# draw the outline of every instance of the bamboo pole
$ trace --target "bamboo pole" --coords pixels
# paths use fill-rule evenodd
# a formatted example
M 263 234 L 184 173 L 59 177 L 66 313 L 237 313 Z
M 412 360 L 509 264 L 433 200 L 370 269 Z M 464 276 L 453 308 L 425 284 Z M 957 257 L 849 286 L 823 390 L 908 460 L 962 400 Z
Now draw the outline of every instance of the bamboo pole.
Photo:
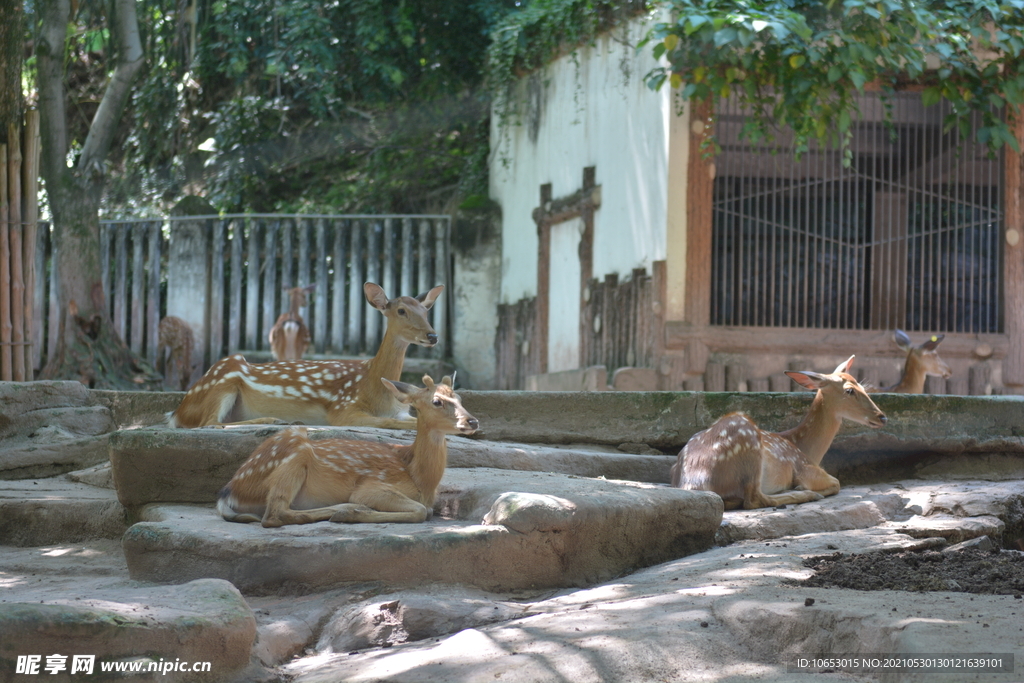
M 25 348 L 26 368 L 26 380 L 30 381 L 34 379 L 34 370 L 41 367 L 42 337 L 42 282 L 36 269 L 39 212 L 38 203 L 38 176 L 40 148 L 39 113 L 37 109 L 32 109 L 27 112 L 23 146 L 24 162 L 22 169 L 22 183 L 24 194 L 24 219 L 25 225 L 23 245 L 23 259 L 25 266 L 25 281 L 27 285 L 25 296 L 25 340 L 31 343 Z
M 0 148 L 0 381 L 12 381 L 12 372 L 11 335 L 12 329 L 10 313 L 10 285 L 9 221 L 8 170 L 7 158 L 8 154 L 7 144 L 2 144 Z
M 13 228 L 10 233 L 9 254 L 11 265 L 10 271 L 11 283 L 10 289 L 11 301 L 13 379 L 20 382 L 25 381 L 25 336 L 24 301 L 25 289 L 22 262 L 22 214 L 21 210 L 22 188 L 21 182 L 22 158 L 19 130 L 14 124 L 9 124 L 8 132 L 9 150 L 8 158 L 9 206 L 9 222 Z

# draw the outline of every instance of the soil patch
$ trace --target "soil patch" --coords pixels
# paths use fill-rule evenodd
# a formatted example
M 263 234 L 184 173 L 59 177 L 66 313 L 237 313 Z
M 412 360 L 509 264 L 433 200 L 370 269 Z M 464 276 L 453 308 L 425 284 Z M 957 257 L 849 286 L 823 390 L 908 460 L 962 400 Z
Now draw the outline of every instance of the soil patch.
M 931 550 L 913 552 L 848 554 L 838 552 L 831 555 L 814 557 L 804 560 L 804 565 L 815 570 L 816 574 L 799 585 L 852 588 L 858 590 L 946 591 L 992 594 L 1010 594 L 1020 598 L 1024 588 L 1024 552 L 995 549 L 989 550 L 968 549 L 947 553 Z

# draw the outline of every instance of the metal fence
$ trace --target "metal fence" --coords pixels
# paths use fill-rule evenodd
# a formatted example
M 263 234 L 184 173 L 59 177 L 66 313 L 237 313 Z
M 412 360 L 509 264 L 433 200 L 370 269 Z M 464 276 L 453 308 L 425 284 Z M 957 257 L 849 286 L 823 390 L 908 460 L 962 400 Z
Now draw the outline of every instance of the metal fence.
M 104 290 L 107 294 L 111 318 L 119 334 L 135 352 L 155 362 L 158 322 L 168 311 L 168 298 L 194 296 L 195 304 L 207 307 L 202 338 L 205 365 L 236 351 L 269 352 L 267 336 L 278 315 L 289 308 L 285 286 L 317 285 L 304 315 L 317 355 L 373 355 L 383 335 L 383 316 L 365 302 L 362 286 L 366 280 L 379 283 L 390 297 L 423 293 L 438 284 L 446 284 L 446 293 L 432 308 L 432 322 L 443 342 L 430 351 L 413 346 L 409 353 L 443 357 L 447 347 L 451 290 L 450 217 L 434 215 L 310 215 L 246 214 L 101 222 L 101 252 Z M 201 227 L 207 254 L 191 254 L 208 269 L 206 292 L 174 292 L 174 279 L 167 277 L 173 260 L 187 258 L 171 249 L 176 234 L 185 225 Z M 54 272 L 47 288 L 49 319 L 57 321 Z M 47 226 L 39 231 L 42 252 L 50 259 L 50 233 Z M 50 325 L 47 348 L 51 352 L 56 342 L 56 325 Z
M 719 103 L 716 131 L 723 151 L 716 159 L 713 232 L 712 324 L 824 328 L 934 330 L 977 333 L 1001 331 L 1002 242 L 1000 238 L 1002 161 L 985 147 L 946 131 L 947 101 L 925 108 L 918 93 L 898 93 L 886 101 L 869 92 L 859 99 L 861 117 L 853 126 L 851 165 L 843 167 L 841 149 L 814 146 L 799 159 L 793 157 L 791 134 L 782 131 L 775 143 L 752 146 L 738 137 L 746 116 L 735 100 Z

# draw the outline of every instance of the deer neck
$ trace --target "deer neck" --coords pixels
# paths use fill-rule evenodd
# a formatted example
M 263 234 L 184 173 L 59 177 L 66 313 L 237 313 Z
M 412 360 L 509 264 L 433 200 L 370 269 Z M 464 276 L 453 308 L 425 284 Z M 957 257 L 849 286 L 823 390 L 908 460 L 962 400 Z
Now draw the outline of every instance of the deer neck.
M 902 376 L 899 382 L 889 390 L 898 393 L 923 393 L 926 374 L 924 366 L 917 356 L 912 353 L 907 356 Z
M 440 431 L 422 428 L 418 425 L 417 435 L 410 449 L 407 469 L 411 478 L 420 492 L 422 503 L 428 507 L 432 506 L 437 488 L 444 474 L 447 463 L 447 448 L 446 435 Z
M 842 419 L 826 406 L 824 398 L 819 390 L 815 397 L 808 412 L 800 424 L 793 428 L 779 434 L 795 444 L 811 464 L 819 465 L 831 444 L 841 425 Z
M 392 334 L 390 328 L 386 332 L 377 353 L 368 363 L 368 375 L 373 378 L 373 385 L 379 385 L 382 377 L 393 381 L 400 378 L 406 352 L 410 343 L 403 340 L 396 334 Z

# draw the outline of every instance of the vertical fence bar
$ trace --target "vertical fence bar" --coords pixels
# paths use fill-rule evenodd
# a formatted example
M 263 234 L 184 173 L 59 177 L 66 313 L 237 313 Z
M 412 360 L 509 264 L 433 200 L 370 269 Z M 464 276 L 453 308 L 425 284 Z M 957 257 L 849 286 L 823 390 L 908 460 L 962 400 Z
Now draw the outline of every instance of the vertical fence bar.
M 445 288 L 442 294 L 435 303 L 432 309 L 434 327 L 439 336 L 439 342 L 433 351 L 433 355 L 440 358 L 444 358 L 450 345 L 449 332 L 449 302 L 454 290 L 450 277 L 450 260 L 448 254 L 448 243 L 447 234 L 448 222 L 442 219 L 435 219 L 434 265 L 435 269 L 434 281 L 441 281 Z
M 260 348 L 259 341 L 260 283 L 261 255 L 261 236 L 262 220 L 253 218 L 248 220 L 249 226 L 248 236 L 245 243 L 246 247 L 246 276 L 247 286 L 246 290 L 245 349 L 256 350 Z
M 273 221 L 265 226 L 264 241 L 265 247 L 264 260 L 261 266 L 263 273 L 263 294 L 261 302 L 262 322 L 260 333 L 257 340 L 259 349 L 269 349 L 268 335 L 277 318 L 277 311 L 276 298 L 278 293 L 277 274 L 277 266 L 278 240 L 280 233 L 280 225 L 278 221 Z
M 130 310 L 130 347 L 133 352 L 141 356 L 143 352 L 144 334 L 145 327 L 143 314 L 145 295 L 144 257 L 143 254 L 145 225 L 131 224 L 132 250 L 132 259 L 131 270 L 132 274 Z
M 209 330 L 209 356 L 211 364 L 215 362 L 224 356 L 224 342 L 225 318 L 231 319 L 235 317 L 235 311 L 229 311 L 225 316 L 225 256 L 227 252 L 227 223 L 223 220 L 214 220 L 212 228 L 210 301 Z
M 364 347 L 362 332 L 363 328 L 362 322 L 364 318 L 361 314 L 363 305 L 362 285 L 365 281 L 365 266 L 362 249 L 362 229 L 358 220 L 346 221 L 350 240 L 350 277 L 348 317 L 349 325 L 346 345 L 350 353 L 357 354 L 363 351 Z
M 231 249 L 230 264 L 230 277 L 228 331 L 227 354 L 232 354 L 240 348 L 243 310 L 242 297 L 242 270 L 244 238 L 244 221 L 240 219 L 233 219 L 230 225 L 230 245 Z
M 147 348 L 147 357 L 151 365 L 155 367 L 159 350 L 158 328 L 161 316 L 161 294 L 160 290 L 162 267 L 162 222 L 155 221 L 147 224 L 148 249 L 147 308 L 147 319 L 146 323 L 149 341 Z
M 289 288 L 300 286 L 295 277 L 293 253 L 294 227 L 292 219 L 286 219 L 281 222 L 280 235 L 281 252 L 280 273 L 280 289 Z M 275 322 L 277 313 L 284 312 L 286 306 L 290 306 L 290 301 L 282 295 L 280 307 L 275 309 Z
M 47 256 L 51 264 L 49 276 L 49 321 L 47 339 L 47 358 L 52 359 L 57 345 L 60 327 L 61 313 L 59 291 L 59 282 L 55 268 L 51 266 L 56 260 L 55 255 L 55 240 L 52 230 L 52 224 L 48 224 L 45 231 L 48 246 Z M 103 228 L 101 224 L 101 246 L 103 242 Z M 101 247 L 101 265 L 105 262 L 102 255 L 103 251 Z M 104 288 L 104 296 L 109 295 L 109 290 Z
M 348 291 L 354 287 L 355 280 L 353 276 L 352 285 L 346 290 L 346 275 L 348 267 L 347 248 L 349 241 L 343 225 L 343 221 L 333 220 L 332 224 L 334 240 L 333 259 L 334 266 L 332 296 L 332 328 L 331 347 L 335 353 L 340 354 L 344 353 L 349 343 L 346 337 L 348 316 L 347 317 Z
M 365 254 L 365 259 L 367 266 L 367 280 L 378 284 L 382 284 L 381 273 L 381 238 L 382 226 L 379 221 L 366 221 L 365 226 L 367 241 L 367 248 Z M 370 306 L 363 306 L 365 317 L 365 328 L 364 348 L 368 354 L 374 353 L 381 340 L 382 317 L 379 311 Z M 388 296 L 396 296 L 394 293 Z
M 123 341 L 127 338 L 127 265 L 126 242 L 127 224 L 119 222 L 116 226 L 115 241 L 115 263 L 114 310 L 113 321 L 117 332 Z
M 383 253 L 382 276 L 382 285 L 390 297 L 395 297 L 403 295 L 399 290 L 397 282 L 397 270 L 395 260 L 395 252 L 393 219 L 387 217 L 383 223 L 383 229 L 382 238 L 383 242 L 382 249 Z
M 298 218 L 296 222 L 297 239 L 298 243 L 297 286 L 304 287 L 315 283 L 310 281 L 310 256 L 309 223 L 307 219 Z M 308 304 L 305 312 L 307 329 L 314 331 L 317 325 L 317 306 Z M 325 284 L 319 284 L 321 291 L 313 291 L 312 296 L 314 302 L 327 295 Z M 314 336 L 314 349 L 317 340 Z M 317 256 L 322 259 L 322 252 Z
M 36 220 L 34 234 L 34 271 L 32 281 L 34 292 L 33 323 L 33 345 L 32 368 L 37 369 L 42 369 L 42 359 L 46 349 L 45 325 L 48 317 L 43 313 L 47 310 L 46 289 L 46 245 L 49 234 L 47 223 Z M 53 324 L 54 317 L 47 321 Z
M 101 281 L 108 306 L 107 311 L 108 315 L 112 315 L 113 309 L 113 292 L 111 287 L 110 268 L 110 258 L 111 232 L 115 230 L 114 224 L 100 224 L 100 250 L 101 272 Z M 55 245 L 55 239 L 51 239 L 51 245 Z M 57 262 L 54 257 L 52 263 Z M 55 247 L 53 250 L 55 256 Z
M 314 347 L 319 354 L 323 354 L 326 349 L 328 322 L 327 316 L 329 287 L 328 276 L 328 258 L 325 220 L 321 218 L 316 220 L 314 227 L 315 233 L 315 280 L 318 289 L 315 293 L 314 305 L 315 309 L 313 332 L 314 336 Z M 339 266 L 335 261 L 335 267 Z M 337 290 L 333 293 L 337 296 Z
M 414 274 L 414 233 L 413 220 L 405 217 L 402 221 L 401 246 L 401 281 L 399 295 L 408 296 L 416 296 Z

